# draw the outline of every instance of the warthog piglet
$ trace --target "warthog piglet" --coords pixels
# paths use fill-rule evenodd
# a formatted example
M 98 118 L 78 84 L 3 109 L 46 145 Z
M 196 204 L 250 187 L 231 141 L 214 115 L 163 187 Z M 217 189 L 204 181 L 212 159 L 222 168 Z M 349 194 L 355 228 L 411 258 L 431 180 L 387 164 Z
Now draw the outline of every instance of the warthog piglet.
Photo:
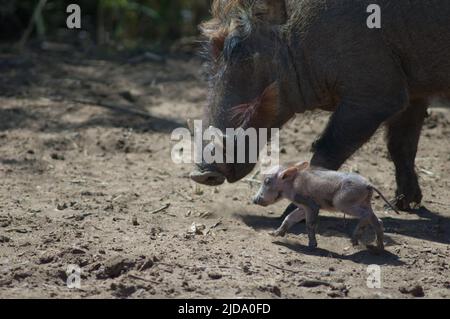
M 370 224 L 375 230 L 377 237 L 377 249 L 384 250 L 382 221 L 374 214 L 371 203 L 373 192 L 377 192 L 381 197 L 391 208 L 396 210 L 383 195 L 380 191 L 364 178 L 358 174 L 333 171 L 311 166 L 306 162 L 296 164 L 290 167 L 277 166 L 273 167 L 265 174 L 263 183 L 253 201 L 257 205 L 266 206 L 273 204 L 282 199 L 287 199 L 299 207 L 287 216 L 279 229 L 271 234 L 275 236 L 284 236 L 291 227 L 302 220 L 306 219 L 310 248 L 318 247 L 315 234 L 319 209 L 342 212 L 360 219 L 352 237 L 352 244 L 357 245 L 365 227 Z

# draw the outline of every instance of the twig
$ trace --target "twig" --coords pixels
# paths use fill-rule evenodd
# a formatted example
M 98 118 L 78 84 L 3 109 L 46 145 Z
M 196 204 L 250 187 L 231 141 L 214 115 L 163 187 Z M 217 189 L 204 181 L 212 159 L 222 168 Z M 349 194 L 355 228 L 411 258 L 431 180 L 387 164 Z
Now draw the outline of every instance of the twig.
M 9 233 L 10 232 L 26 233 L 31 232 L 28 229 L 24 228 L 10 228 L 12 229 L 8 229 L 5 231 Z
M 123 196 L 123 194 L 120 194 L 110 200 L 113 202 L 117 200 Z
M 149 279 L 135 275 L 131 274 L 128 274 L 128 277 L 143 281 L 152 283 L 156 284 L 160 284 L 159 282 Z
M 75 214 L 68 216 L 63 218 L 67 219 L 84 219 L 84 218 L 92 215 L 92 213 L 84 213 L 79 215 Z
M 268 263 L 265 263 L 268 265 L 272 267 L 276 268 L 280 270 L 289 272 L 294 273 L 300 273 L 300 271 L 290 270 L 292 269 L 286 269 L 279 266 Z
M 147 112 L 134 109 L 129 109 L 131 108 L 121 105 L 117 105 L 97 100 L 89 100 L 73 99 L 69 101 L 71 102 L 86 105 L 91 105 L 95 106 L 102 107 L 127 114 L 138 116 L 140 116 L 147 119 L 153 119 L 154 117 L 148 113 Z M 62 99 L 52 99 L 52 101 L 57 102 L 66 102 Z
M 151 214 L 155 214 L 165 210 L 170 207 L 170 203 L 168 203 L 163 206 L 159 208 L 149 212 Z
M 43 9 L 46 4 L 47 0 L 40 0 L 38 4 L 37 4 L 35 8 L 32 16 L 27 27 L 20 40 L 18 44 L 18 47 L 20 51 L 22 51 L 32 32 L 34 28 L 34 25 L 38 16 L 42 14 Z
M 261 184 L 261 181 L 251 178 L 247 178 L 242 181 L 245 182 L 246 182 L 250 184 Z
M 251 179 L 256 179 L 256 175 L 257 177 L 260 172 L 260 170 L 256 170 L 254 173 L 253 175 L 252 173 Z
M 219 219 L 219 221 L 217 221 L 214 225 L 210 226 L 205 235 L 208 235 L 212 229 L 216 228 L 217 227 L 222 224 L 222 219 Z
M 304 287 L 311 288 L 324 285 L 325 286 L 331 286 L 331 284 L 325 281 L 318 280 L 314 280 L 304 279 L 306 280 L 302 280 L 299 285 L 300 287 Z
M 154 167 L 150 167 L 149 169 L 157 172 L 161 174 L 162 175 L 169 176 L 171 175 L 167 172 L 160 169 Z
M 434 173 L 425 169 L 421 168 L 420 171 L 425 174 L 432 177 L 436 176 Z
M 183 192 L 175 191 L 176 193 L 185 199 L 192 202 L 193 200 L 193 198 L 187 195 L 182 193 Z
M 222 224 L 222 219 L 218 219 L 220 220 L 218 221 L 213 225 L 209 228 L 212 229 L 213 229 L 217 227 Z
M 210 266 L 192 266 L 184 265 L 177 263 L 176 266 L 180 268 L 189 269 L 229 269 L 242 270 L 242 268 L 241 267 L 233 266 L 222 265 Z M 163 262 L 157 262 L 156 265 L 161 265 L 169 267 L 173 267 L 175 265 Z

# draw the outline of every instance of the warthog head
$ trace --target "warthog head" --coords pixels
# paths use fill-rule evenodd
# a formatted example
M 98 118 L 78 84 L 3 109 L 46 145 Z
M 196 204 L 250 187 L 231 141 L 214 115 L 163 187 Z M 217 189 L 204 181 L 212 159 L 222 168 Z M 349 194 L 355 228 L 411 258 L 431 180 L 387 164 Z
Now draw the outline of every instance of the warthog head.
M 203 120 L 205 128 L 212 126 L 222 131 L 224 135 L 224 145 L 227 138 L 225 134 L 227 128 L 259 128 L 280 128 L 294 113 L 288 102 L 295 96 L 290 92 L 298 90 L 292 65 L 290 63 L 290 53 L 284 39 L 284 25 L 286 21 L 286 12 L 284 0 L 239 0 L 217 1 L 213 5 L 213 19 L 203 24 L 201 28 L 207 39 L 207 48 L 209 60 L 209 97 Z M 241 163 L 233 163 L 198 164 L 195 171 L 191 173 L 191 178 L 196 182 L 207 185 L 220 185 L 226 180 L 232 183 L 241 179 L 251 172 L 256 163 L 248 161 Z

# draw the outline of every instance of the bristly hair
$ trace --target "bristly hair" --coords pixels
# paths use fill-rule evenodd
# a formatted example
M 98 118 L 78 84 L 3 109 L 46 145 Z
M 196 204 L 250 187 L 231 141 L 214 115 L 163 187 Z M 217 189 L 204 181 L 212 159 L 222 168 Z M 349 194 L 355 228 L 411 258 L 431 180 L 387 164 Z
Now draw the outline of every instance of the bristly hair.
M 212 19 L 200 25 L 200 29 L 202 33 L 208 40 L 208 46 L 213 57 L 213 58 L 217 58 L 223 50 L 225 39 L 232 33 L 239 29 L 240 35 L 245 37 L 251 33 L 253 20 L 252 13 L 252 9 L 257 0 L 214 0 L 212 7 Z
M 236 106 L 231 109 L 231 120 L 236 127 L 248 128 L 249 127 L 271 127 L 273 119 L 276 119 L 278 111 L 278 87 L 276 81 L 266 88 L 260 96 L 250 103 Z

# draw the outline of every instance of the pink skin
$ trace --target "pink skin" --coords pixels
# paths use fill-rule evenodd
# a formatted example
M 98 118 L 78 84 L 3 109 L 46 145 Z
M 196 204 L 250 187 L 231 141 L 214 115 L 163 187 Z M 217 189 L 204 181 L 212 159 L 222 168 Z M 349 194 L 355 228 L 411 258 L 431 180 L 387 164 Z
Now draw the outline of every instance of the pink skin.
M 282 199 L 288 199 L 295 203 L 294 199 L 296 192 L 293 186 L 293 182 L 299 169 L 305 168 L 306 163 L 303 163 L 290 168 L 286 168 L 282 166 L 276 166 L 271 168 L 264 176 L 263 184 L 256 195 L 253 199 L 253 202 L 258 205 L 266 207 L 279 201 Z M 303 164 L 303 168 L 299 166 Z
M 275 231 L 269 234 L 275 237 L 284 237 L 289 229 L 294 226 L 294 225 L 303 221 L 306 217 L 306 209 L 303 207 L 298 207 L 298 208 L 291 212 L 284 220 L 281 226 Z
M 315 232 L 318 212 L 321 208 L 331 211 L 339 211 L 360 218 L 352 239 L 353 244 L 356 245 L 365 227 L 370 224 L 375 230 L 377 234 L 377 249 L 384 250 L 383 233 L 381 220 L 376 217 L 371 206 L 371 200 L 374 188 L 368 181 L 356 174 L 332 171 L 311 167 L 305 162 L 287 168 L 280 166 L 272 167 L 264 177 L 264 181 L 253 201 L 256 205 L 267 206 L 273 204 L 282 199 L 288 199 L 299 207 L 286 217 L 279 229 L 271 234 L 275 236 L 284 236 L 291 227 L 302 220 L 306 219 L 309 238 L 309 247 L 314 248 L 318 245 L 315 238 Z

